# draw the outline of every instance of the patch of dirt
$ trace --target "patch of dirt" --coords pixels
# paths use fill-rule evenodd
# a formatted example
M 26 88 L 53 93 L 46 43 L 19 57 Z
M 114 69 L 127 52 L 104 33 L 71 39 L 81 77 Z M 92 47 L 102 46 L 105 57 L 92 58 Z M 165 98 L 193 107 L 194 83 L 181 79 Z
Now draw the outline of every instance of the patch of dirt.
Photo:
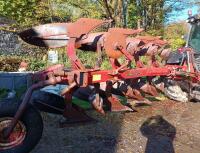
M 136 108 L 137 112 L 129 113 L 108 113 L 104 118 L 94 112 L 87 112 L 99 122 L 82 125 L 63 128 L 59 128 L 58 123 L 60 116 L 45 114 L 43 115 L 44 121 L 44 130 L 42 139 L 36 147 L 31 153 L 104 153 L 175 153 L 200 153 L 200 121 L 199 117 L 200 111 L 200 103 L 181 103 L 168 100 L 158 102 L 153 102 L 153 106 L 141 106 Z

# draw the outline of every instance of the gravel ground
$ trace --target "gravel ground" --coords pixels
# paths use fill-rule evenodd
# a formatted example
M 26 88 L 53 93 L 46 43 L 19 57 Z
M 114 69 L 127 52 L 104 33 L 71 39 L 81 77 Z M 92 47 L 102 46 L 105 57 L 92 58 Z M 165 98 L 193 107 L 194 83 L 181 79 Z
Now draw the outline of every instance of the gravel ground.
M 84 125 L 59 128 L 58 123 L 60 116 L 45 114 L 43 115 L 44 121 L 44 130 L 42 139 L 36 147 L 31 153 L 200 153 L 200 121 L 199 117 L 200 111 L 200 103 L 180 103 L 167 100 L 161 101 L 153 102 L 153 106 L 141 106 L 136 108 L 137 111 L 132 113 L 109 113 L 104 117 L 100 116 L 94 112 L 87 112 L 99 121 L 98 122 Z

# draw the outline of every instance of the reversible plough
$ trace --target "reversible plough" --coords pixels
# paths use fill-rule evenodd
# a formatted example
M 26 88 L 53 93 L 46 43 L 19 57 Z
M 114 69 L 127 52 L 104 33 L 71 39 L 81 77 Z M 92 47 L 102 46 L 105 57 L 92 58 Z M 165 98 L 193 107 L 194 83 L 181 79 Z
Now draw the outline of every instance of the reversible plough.
M 67 121 L 74 121 L 78 122 L 90 119 L 79 107 L 72 104 L 72 99 L 73 93 L 81 88 L 91 87 L 92 90 L 88 98 L 94 108 L 101 114 L 105 114 L 104 107 L 112 111 L 131 111 L 133 110 L 129 104 L 123 105 L 115 94 L 125 95 L 128 99 L 133 99 L 141 103 L 152 103 L 145 98 L 146 94 L 153 96 L 157 96 L 161 92 L 165 94 L 170 98 L 179 101 L 188 101 L 192 99 L 198 100 L 198 83 L 200 79 L 199 73 L 195 66 L 193 58 L 194 53 L 192 48 L 187 47 L 183 48 L 174 53 L 169 50 L 167 41 L 161 40 L 160 37 L 144 36 L 139 35 L 143 30 L 139 29 L 107 28 L 107 32 L 99 32 L 100 27 L 108 27 L 112 21 L 108 20 L 100 20 L 94 19 L 82 18 L 73 23 L 59 23 L 42 25 L 24 31 L 18 34 L 25 42 L 36 46 L 52 48 L 66 47 L 66 54 L 70 61 L 71 65 L 71 69 L 66 69 L 60 64 L 52 66 L 42 71 L 34 73 L 33 80 L 38 81 L 28 89 L 19 107 L 13 117 L 9 122 L 9 126 L 2 130 L 3 132 L 0 145 L 5 151 L 13 147 L 13 144 L 7 143 L 7 146 L 1 146 L 3 140 L 7 140 L 12 134 L 13 129 L 15 129 L 16 125 L 20 126 L 18 122 L 25 113 L 33 91 L 49 85 L 63 84 L 68 85 L 60 93 L 65 99 L 65 107 L 62 112 Z M 75 53 L 77 48 L 87 51 L 96 51 L 98 55 L 95 67 L 91 69 L 87 69 Z M 112 70 L 100 70 L 103 55 L 104 53 L 109 59 Z M 15 137 L 15 141 L 19 141 L 15 146 L 20 144 L 24 139 L 19 139 Z M 144 56 L 147 56 L 145 63 L 140 59 Z
M 109 25 L 110 21 L 106 21 L 94 19 L 81 18 L 74 23 L 60 23 L 43 25 L 25 31 L 20 33 L 20 37 L 27 43 L 43 47 L 54 48 L 67 46 L 67 56 L 69 57 L 71 64 L 71 69 L 66 71 L 62 65 L 56 65 L 51 67 L 46 70 L 36 73 L 34 76 L 40 80 L 41 82 L 34 84 L 34 89 L 30 89 L 30 93 L 36 88 L 40 88 L 49 85 L 54 85 L 59 83 L 63 83 L 69 85 L 60 94 L 65 97 L 67 103 L 71 105 L 72 93 L 80 87 L 94 86 L 95 99 L 93 99 L 92 103 L 95 109 L 103 114 L 104 114 L 103 106 L 100 102 L 101 95 L 103 95 L 105 103 L 110 103 L 111 110 L 130 110 L 130 108 L 121 104 L 117 98 L 112 96 L 112 91 L 119 90 L 123 95 L 137 100 L 143 102 L 148 102 L 148 100 L 143 97 L 144 93 L 154 96 L 158 96 L 158 90 L 164 93 L 167 86 L 166 80 L 182 80 L 186 78 L 194 82 L 198 82 L 199 78 L 198 73 L 195 71 L 192 60 L 192 50 L 189 48 L 184 48 L 183 54 L 187 53 L 188 60 L 183 60 L 181 64 L 177 65 L 170 61 L 171 58 L 173 61 L 173 54 L 166 64 L 160 64 L 156 57 L 159 56 L 165 61 L 171 54 L 171 50 L 165 47 L 169 44 L 158 37 L 148 36 L 139 36 L 138 34 L 142 32 L 142 29 L 136 29 L 110 28 L 105 32 L 91 32 L 105 24 Z M 95 68 L 87 70 L 76 54 L 76 48 L 79 48 L 83 50 L 90 50 L 98 52 L 98 56 Z M 102 60 L 102 53 L 105 52 L 108 57 L 112 68 L 111 70 L 99 70 Z M 148 56 L 149 58 L 146 65 L 139 59 L 143 56 Z M 103 89 L 100 87 L 102 82 L 107 82 Z M 123 63 L 118 60 L 122 57 L 126 58 Z M 135 62 L 135 68 L 131 68 L 131 63 Z M 183 95 L 182 101 L 187 100 Z M 70 112 L 67 107 L 67 112 Z M 141 79 L 145 77 L 147 79 Z

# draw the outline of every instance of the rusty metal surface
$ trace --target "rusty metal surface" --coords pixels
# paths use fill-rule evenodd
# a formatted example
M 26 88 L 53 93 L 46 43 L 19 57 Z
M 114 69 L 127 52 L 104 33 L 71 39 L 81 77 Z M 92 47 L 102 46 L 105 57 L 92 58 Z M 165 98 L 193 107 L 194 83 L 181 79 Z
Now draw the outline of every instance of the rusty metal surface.
M 73 87 L 71 88 L 66 92 L 68 93 L 65 93 L 65 101 L 66 103 L 65 108 L 63 113 L 63 117 L 65 118 L 64 120 L 60 121 L 60 126 L 62 127 L 69 126 L 69 124 L 80 123 L 88 122 L 93 121 L 95 120 L 93 119 L 86 114 L 80 107 L 74 104 L 72 104 L 72 97 Z
M 110 107 L 109 109 L 114 112 L 125 111 L 133 111 L 133 110 L 132 108 L 121 104 L 121 103 L 118 97 L 114 96 L 113 97 L 111 90 L 112 92 L 113 85 L 112 81 L 107 81 L 106 83 L 106 87 L 105 91 L 106 93 L 107 103 L 109 103 Z
M 71 63 L 72 68 L 75 70 L 85 70 L 85 69 L 84 65 L 83 65 L 78 57 L 77 57 L 75 48 L 75 44 L 76 38 L 71 38 L 69 41 L 69 43 L 66 49 L 68 50 L 66 52 L 68 56 Z
M 107 32 L 99 32 L 97 33 L 90 33 L 84 38 L 83 38 L 77 42 L 76 41 L 76 46 L 78 47 L 75 47 L 80 49 L 82 50 L 93 51 L 97 51 L 99 41 L 102 41 L 103 37 L 106 33 Z
M 127 44 L 126 39 L 128 36 L 129 35 L 134 35 L 139 33 L 143 31 L 142 29 L 133 30 L 131 29 L 115 28 L 110 28 L 105 36 L 104 43 L 104 48 L 107 55 L 109 57 L 116 59 L 122 56 L 124 54 L 119 50 L 124 49 L 125 51 Z
M 82 35 L 87 34 L 96 28 L 104 24 L 108 24 L 112 21 L 110 20 L 101 20 L 95 19 L 85 18 L 81 18 L 75 22 L 74 23 L 67 26 L 68 28 L 68 36 L 74 38 L 80 38 Z

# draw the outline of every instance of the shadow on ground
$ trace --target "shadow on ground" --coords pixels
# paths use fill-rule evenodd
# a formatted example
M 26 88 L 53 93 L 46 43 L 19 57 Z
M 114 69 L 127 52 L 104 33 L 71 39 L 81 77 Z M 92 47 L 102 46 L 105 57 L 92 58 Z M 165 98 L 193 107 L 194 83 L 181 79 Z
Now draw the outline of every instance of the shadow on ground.
M 175 137 L 176 133 L 176 128 L 163 118 L 162 116 L 158 115 L 157 116 L 153 116 L 147 119 L 142 125 L 140 129 L 142 134 L 147 138 L 147 142 L 146 146 L 145 153 L 175 153 L 173 145 L 173 141 Z

